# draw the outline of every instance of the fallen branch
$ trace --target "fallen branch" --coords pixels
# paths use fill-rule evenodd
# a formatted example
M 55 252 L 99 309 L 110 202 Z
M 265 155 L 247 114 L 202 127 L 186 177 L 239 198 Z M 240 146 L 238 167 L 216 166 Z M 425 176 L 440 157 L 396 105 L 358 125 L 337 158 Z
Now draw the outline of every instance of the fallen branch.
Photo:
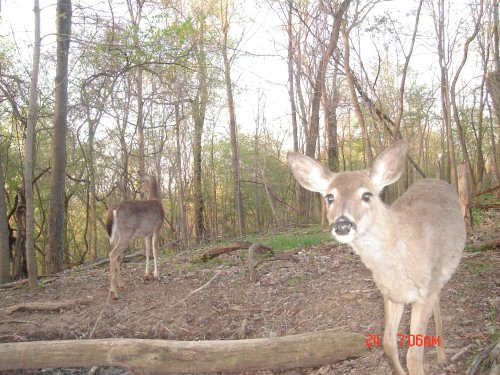
M 198 261 L 205 262 L 218 256 L 229 253 L 239 250 L 245 249 L 249 249 L 252 244 L 253 243 L 245 241 L 246 242 L 241 242 L 228 246 L 211 249 L 195 260 L 194 262 Z M 271 253 L 274 251 L 269 247 L 259 243 L 259 246 L 255 248 L 255 252 L 260 254 Z
M 471 195 L 471 197 L 476 197 L 480 196 L 484 194 L 490 193 L 500 189 L 500 185 L 499 185 L 492 187 L 488 189 L 481 191 Z
M 466 246 L 467 251 L 474 251 L 474 250 L 478 251 L 482 251 L 485 249 L 493 249 L 499 247 L 500 247 L 500 237 L 497 238 L 485 241 L 477 242 Z
M 194 341 L 180 341 L 137 339 L 64 340 L 14 343 L 0 343 L 0 370 L 73 367 L 112 366 L 128 369 L 135 373 L 161 374 L 170 373 L 236 372 L 252 370 L 286 369 L 302 367 L 318 367 L 347 359 L 360 357 L 367 353 L 364 336 L 353 333 L 341 333 L 330 330 L 282 337 L 235 340 Z
M 255 263 L 255 268 L 257 268 L 262 264 L 266 262 L 279 261 L 287 261 L 300 262 L 297 258 L 290 254 L 282 254 L 278 255 L 274 255 L 273 257 L 262 259 Z
M 20 280 L 19 280 L 7 283 L 0 284 L 0 289 L 15 288 L 16 288 L 29 283 L 29 279 L 22 279 Z M 43 280 L 43 283 L 46 285 L 54 281 L 57 278 L 47 278 L 39 277 L 38 280 Z
M 87 304 L 91 301 L 88 299 L 77 299 L 75 300 L 69 300 L 53 302 L 38 302 L 22 303 L 13 305 L 6 307 L 0 309 L 0 313 L 3 313 L 9 315 L 17 311 L 21 311 L 25 310 L 30 311 L 57 311 L 57 310 L 70 308 L 76 305 Z
M 468 369 L 466 373 L 466 375 L 475 375 L 480 373 L 482 363 L 487 359 L 490 353 L 494 348 L 496 344 L 497 343 L 492 343 L 483 350 L 477 354 L 477 355 Z
M 485 210 L 490 209 L 495 209 L 500 208 L 500 204 L 496 203 L 488 204 L 477 203 L 473 203 L 472 206 L 473 207 Z
M 94 262 L 82 266 L 83 269 L 94 268 L 104 264 L 108 264 L 109 262 L 109 258 L 104 258 L 104 259 Z M 144 256 L 144 251 L 143 249 L 134 252 L 130 254 L 125 255 L 122 261 L 123 262 L 129 261 L 134 258 L 140 256 Z

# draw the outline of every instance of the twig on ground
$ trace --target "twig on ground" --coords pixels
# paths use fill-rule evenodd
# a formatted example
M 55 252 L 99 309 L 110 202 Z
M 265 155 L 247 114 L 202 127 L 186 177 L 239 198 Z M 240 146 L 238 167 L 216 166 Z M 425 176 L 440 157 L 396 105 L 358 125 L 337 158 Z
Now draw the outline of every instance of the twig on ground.
M 200 287 L 190 292 L 189 293 L 187 296 L 180 300 L 176 303 L 172 305 L 171 306 L 171 307 L 175 307 L 181 303 L 185 301 L 193 295 L 199 292 L 209 286 L 222 272 L 222 270 L 217 270 L 210 280 L 206 283 Z
M 169 306 L 171 308 L 175 307 L 180 304 L 184 302 L 193 295 L 199 292 L 209 286 L 222 272 L 222 270 L 217 270 L 210 280 L 206 283 L 200 287 L 188 293 L 188 295 L 174 304 Z M 134 312 L 128 316 L 127 315 L 127 319 L 129 319 L 133 316 L 138 314 L 142 314 L 148 311 L 156 308 L 164 304 L 166 302 L 162 301 L 155 304 L 153 304 L 143 309 Z M 145 320 L 150 317 L 149 316 L 147 317 L 143 317 L 143 320 Z
M 454 362 L 463 355 L 471 349 L 474 345 L 475 344 L 470 344 L 463 348 L 451 357 L 450 362 Z
M 108 293 L 108 296 L 106 301 L 98 316 L 92 329 L 89 335 L 88 339 L 91 339 L 100 320 L 105 309 L 109 304 L 111 293 Z

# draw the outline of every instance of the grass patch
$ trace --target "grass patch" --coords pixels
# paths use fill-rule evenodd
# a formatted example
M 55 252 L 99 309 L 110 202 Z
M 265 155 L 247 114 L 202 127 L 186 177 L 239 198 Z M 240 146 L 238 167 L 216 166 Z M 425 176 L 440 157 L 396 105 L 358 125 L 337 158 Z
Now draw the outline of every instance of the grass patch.
M 483 210 L 479 208 L 473 207 L 472 210 L 473 225 L 476 227 L 482 223 L 485 219 L 485 215 Z
M 493 270 L 493 266 L 489 264 L 485 264 L 469 262 L 464 262 L 462 265 L 463 268 L 467 270 L 476 275 L 486 272 Z
M 492 324 L 493 332 L 492 337 L 492 341 L 493 343 L 497 343 L 500 339 L 500 331 L 497 322 L 497 317 L 498 313 L 495 302 L 491 300 L 490 301 L 490 320 Z
M 199 267 L 191 262 L 183 262 L 181 263 L 175 263 L 174 262 L 173 267 L 176 271 L 185 272 L 195 272 Z
M 485 245 L 480 245 L 478 246 L 474 245 L 470 245 L 465 247 L 465 252 L 470 253 L 475 253 L 488 251 L 494 249 L 496 246 L 493 244 L 483 244 Z
M 253 236 L 247 240 L 254 242 L 261 242 L 276 251 L 282 250 L 286 250 L 303 247 L 312 246 L 324 243 L 333 242 L 333 237 L 329 231 L 323 231 L 320 226 L 313 226 L 315 227 L 301 228 L 293 231 L 274 234 Z
M 300 284 L 304 283 L 304 282 L 306 279 L 305 275 L 301 274 L 287 281 L 287 284 L 292 287 L 298 286 Z

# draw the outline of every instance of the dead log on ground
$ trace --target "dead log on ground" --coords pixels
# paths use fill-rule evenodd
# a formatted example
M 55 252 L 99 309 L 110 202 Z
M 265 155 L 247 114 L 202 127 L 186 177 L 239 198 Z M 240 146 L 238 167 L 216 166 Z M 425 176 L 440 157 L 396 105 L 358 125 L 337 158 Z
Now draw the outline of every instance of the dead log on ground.
M 2 308 L 0 308 L 0 313 L 3 313 L 9 315 L 17 311 L 24 311 L 22 310 L 31 311 L 55 311 L 63 309 L 67 309 L 72 307 L 76 305 L 87 304 L 92 300 L 86 299 L 77 299 L 75 300 L 69 300 L 53 302 L 37 302 L 23 303 L 17 304 Z
M 249 249 L 252 244 L 253 243 L 245 241 L 246 242 L 240 242 L 229 246 L 214 248 L 208 251 L 194 261 L 194 262 L 198 261 L 205 262 L 218 256 L 229 253 L 239 250 L 245 249 Z M 256 249 L 255 247 L 255 252 L 260 254 L 271 253 L 272 255 L 273 251 L 271 248 L 262 244 L 258 244 L 260 245 Z
M 114 366 L 127 369 L 135 373 L 162 374 L 168 373 L 239 372 L 249 370 L 287 369 L 302 367 L 318 367 L 351 358 L 356 358 L 366 354 L 365 338 L 361 334 L 351 333 L 341 333 L 328 330 L 319 332 L 280 337 L 237 340 L 191 341 L 182 341 L 134 339 L 65 340 L 10 343 L 0 343 L 0 370 L 48 368 L 73 367 Z

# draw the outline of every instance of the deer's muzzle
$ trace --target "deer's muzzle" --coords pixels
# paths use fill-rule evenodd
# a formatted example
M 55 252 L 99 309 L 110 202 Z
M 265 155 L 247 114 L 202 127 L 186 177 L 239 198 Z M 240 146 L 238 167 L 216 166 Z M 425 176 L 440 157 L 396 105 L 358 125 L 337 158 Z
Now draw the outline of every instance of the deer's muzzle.
M 332 226 L 334 230 L 337 235 L 347 235 L 350 233 L 351 229 L 356 229 L 356 227 L 355 223 L 351 221 L 351 220 L 344 216 L 341 216 L 334 222 Z

